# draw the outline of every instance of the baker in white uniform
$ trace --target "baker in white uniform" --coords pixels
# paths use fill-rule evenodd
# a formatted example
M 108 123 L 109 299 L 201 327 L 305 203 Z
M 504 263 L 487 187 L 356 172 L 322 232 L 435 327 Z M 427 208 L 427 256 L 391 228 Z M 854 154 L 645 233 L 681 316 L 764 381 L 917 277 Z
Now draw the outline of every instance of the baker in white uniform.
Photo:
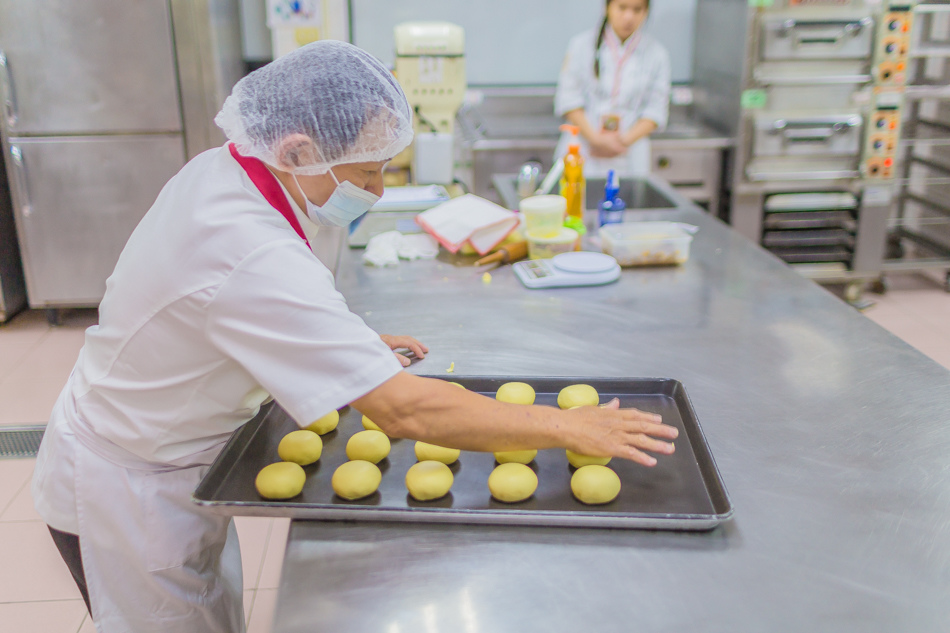
M 585 175 L 589 177 L 605 177 L 608 170 L 616 170 L 619 175 L 644 175 L 650 172 L 650 154 L 649 135 L 666 126 L 671 78 L 669 55 L 662 45 L 641 29 L 649 13 L 649 0 L 607 0 L 605 17 L 599 29 L 591 29 L 571 38 L 559 77 L 555 97 L 555 112 L 579 128 L 581 152 L 585 159 Z M 572 135 L 564 133 L 555 152 L 558 161 L 567 151 Z
M 381 62 L 350 44 L 325 41 L 305 46 L 240 80 L 216 119 L 232 143 L 197 156 L 169 181 L 130 238 L 108 283 L 96 326 L 90 328 L 76 364 L 56 404 L 39 452 L 33 482 L 33 497 L 84 596 L 99 633 L 243 632 L 241 561 L 233 522 L 191 502 L 189 497 L 228 438 L 272 396 L 302 426 L 348 403 L 372 418 L 390 435 L 476 451 L 563 447 L 587 454 L 618 456 L 651 465 L 657 460 L 643 451 L 670 454 L 676 432 L 653 415 L 612 405 L 561 411 L 548 407 L 512 405 L 401 371 L 409 359 L 393 351 L 406 348 L 422 359 L 428 349 L 411 337 L 379 336 L 347 309 L 330 273 L 307 247 L 320 226 L 344 226 L 367 210 L 382 192 L 382 167 L 412 141 L 411 109 L 397 83 Z

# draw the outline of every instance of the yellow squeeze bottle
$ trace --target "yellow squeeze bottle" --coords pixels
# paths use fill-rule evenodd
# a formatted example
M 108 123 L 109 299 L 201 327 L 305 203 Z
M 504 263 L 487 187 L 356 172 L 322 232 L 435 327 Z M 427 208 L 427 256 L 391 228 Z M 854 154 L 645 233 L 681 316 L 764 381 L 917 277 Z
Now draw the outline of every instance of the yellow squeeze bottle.
M 580 146 L 578 139 L 579 127 L 565 124 L 561 126 L 561 130 L 570 132 L 574 137 L 568 147 L 568 151 L 563 158 L 564 168 L 560 181 L 560 193 L 566 200 L 567 204 L 566 213 L 568 217 L 582 220 L 586 204 L 586 185 L 583 170 L 584 160 L 580 153 Z

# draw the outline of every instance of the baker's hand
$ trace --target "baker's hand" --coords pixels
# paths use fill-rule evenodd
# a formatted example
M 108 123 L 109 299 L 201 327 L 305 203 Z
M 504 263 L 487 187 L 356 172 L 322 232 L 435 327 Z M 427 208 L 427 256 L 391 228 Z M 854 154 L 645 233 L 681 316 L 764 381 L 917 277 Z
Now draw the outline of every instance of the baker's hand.
M 424 359 L 429 348 L 414 338 L 409 336 L 402 336 L 380 335 L 380 337 L 387 346 L 392 350 L 399 361 L 405 368 L 411 364 L 411 359 L 404 355 L 395 350 L 407 350 L 420 359 Z
M 627 147 L 622 141 L 618 132 L 612 132 L 600 131 L 593 138 L 589 139 L 590 151 L 593 156 L 603 158 L 613 158 L 622 155 L 627 151 Z
M 615 399 L 602 407 L 589 406 L 579 407 L 563 413 L 573 417 L 571 428 L 575 434 L 570 449 L 583 455 L 625 458 L 647 466 L 654 466 L 658 460 L 642 451 L 664 454 L 673 454 L 674 445 L 656 438 L 671 440 L 678 436 L 678 430 L 674 427 L 662 424 L 660 416 L 635 409 L 619 409 L 619 400 Z

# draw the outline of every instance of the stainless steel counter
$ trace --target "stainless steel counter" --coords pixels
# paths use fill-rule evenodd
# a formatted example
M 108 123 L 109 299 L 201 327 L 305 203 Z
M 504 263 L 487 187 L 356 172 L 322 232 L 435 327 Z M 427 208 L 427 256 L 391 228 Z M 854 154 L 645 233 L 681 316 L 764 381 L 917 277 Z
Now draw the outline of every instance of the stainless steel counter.
M 681 379 L 688 391 L 735 507 L 735 519 L 708 533 L 538 528 L 294 522 L 290 530 L 274 628 L 279 633 L 325 631 L 398 633 L 543 631 L 868 632 L 883 631 L 946 632 L 950 626 L 950 373 L 698 209 L 639 214 L 698 224 L 689 262 L 681 268 L 626 269 L 618 283 L 604 287 L 531 291 L 522 288 L 509 268 L 496 269 L 487 285 L 468 258 L 449 257 L 379 269 L 361 266 L 358 251 L 344 252 L 337 280 L 352 309 L 380 332 L 413 334 L 429 345 L 431 354 L 409 371 L 443 375 L 453 361 L 456 374 L 579 375 L 614 377 L 666 376 Z

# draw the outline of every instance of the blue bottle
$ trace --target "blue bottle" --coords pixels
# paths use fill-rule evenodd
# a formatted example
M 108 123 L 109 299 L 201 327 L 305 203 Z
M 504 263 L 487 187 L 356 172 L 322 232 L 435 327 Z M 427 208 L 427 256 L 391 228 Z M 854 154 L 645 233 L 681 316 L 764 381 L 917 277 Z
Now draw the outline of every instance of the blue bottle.
M 604 197 L 599 204 L 599 226 L 612 223 L 621 223 L 623 220 L 623 213 L 625 209 L 625 202 L 618 196 L 619 190 L 619 180 L 614 170 L 609 170 L 605 185 Z

